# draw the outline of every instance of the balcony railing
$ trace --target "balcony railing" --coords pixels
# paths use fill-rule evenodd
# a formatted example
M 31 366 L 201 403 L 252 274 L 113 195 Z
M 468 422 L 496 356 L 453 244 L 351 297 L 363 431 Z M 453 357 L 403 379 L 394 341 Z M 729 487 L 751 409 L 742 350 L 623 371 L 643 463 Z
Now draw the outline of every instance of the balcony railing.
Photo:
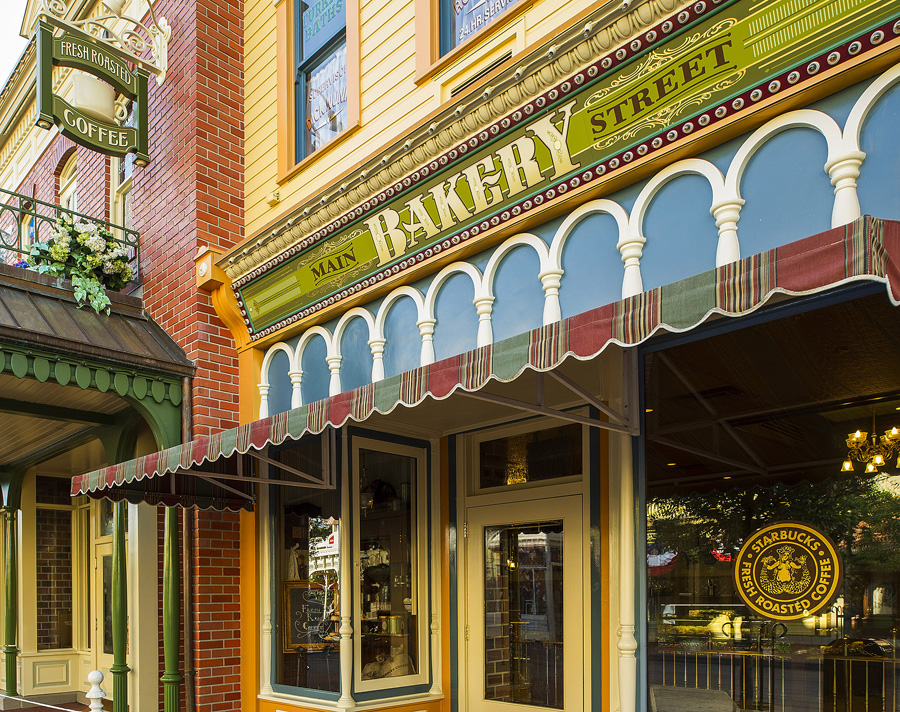
M 125 246 L 129 265 L 134 276 L 131 282 L 140 284 L 139 261 L 139 233 L 135 230 L 14 192 L 0 189 L 0 262 L 8 264 L 16 264 L 19 260 L 26 259 L 34 242 L 48 241 L 59 217 L 64 214 L 71 216 L 73 220 L 81 220 L 93 223 L 109 231 L 115 241 Z

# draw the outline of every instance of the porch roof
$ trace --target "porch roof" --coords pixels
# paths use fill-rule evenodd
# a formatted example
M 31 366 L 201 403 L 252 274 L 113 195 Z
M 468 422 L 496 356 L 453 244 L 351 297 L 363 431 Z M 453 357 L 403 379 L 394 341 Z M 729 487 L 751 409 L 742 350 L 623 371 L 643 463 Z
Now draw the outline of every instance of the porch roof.
M 549 373 L 601 410 L 603 406 L 564 373 L 574 362 L 591 360 L 612 344 L 632 348 L 660 332 L 685 332 L 716 316 L 740 317 L 780 298 L 814 294 L 855 282 L 884 283 L 892 304 L 900 304 L 900 223 L 864 216 L 855 222 L 575 316 L 520 335 L 226 431 L 193 440 L 185 444 L 72 478 L 72 495 L 118 498 L 155 503 L 194 505 L 223 509 L 251 508 L 254 484 L 283 481 L 244 476 L 245 454 L 279 466 L 261 450 L 350 422 L 362 422 L 377 414 L 388 414 L 401 406 L 412 408 L 427 400 L 444 400 L 456 393 L 471 394 L 497 404 L 523 407 L 524 402 L 481 390 L 492 381 L 508 384 L 526 372 Z M 636 433 L 635 425 L 606 408 L 607 429 Z M 221 488 L 222 496 L 197 496 L 197 477 Z M 540 412 L 541 403 L 522 408 Z M 327 483 L 307 481 L 306 486 L 322 486 Z

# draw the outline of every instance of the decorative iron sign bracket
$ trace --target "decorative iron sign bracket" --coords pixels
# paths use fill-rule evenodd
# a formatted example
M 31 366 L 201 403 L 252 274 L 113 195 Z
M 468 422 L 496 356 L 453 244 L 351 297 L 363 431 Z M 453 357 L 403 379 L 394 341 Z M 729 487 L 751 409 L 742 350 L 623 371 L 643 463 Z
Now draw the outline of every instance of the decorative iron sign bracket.
M 125 59 L 109 45 L 75 28 L 70 29 L 56 37 L 47 16 L 40 16 L 37 29 L 37 102 L 36 125 L 47 130 L 55 123 L 63 134 L 82 146 L 107 155 L 121 157 L 133 152 L 136 165 L 143 166 L 149 163 L 147 101 L 148 71 L 141 66 L 131 70 Z M 81 76 L 75 84 L 74 104 L 53 93 L 52 72 L 54 66 L 69 67 L 80 70 L 90 76 Z M 127 109 L 115 99 L 114 91 L 133 101 L 133 125 L 124 125 Z

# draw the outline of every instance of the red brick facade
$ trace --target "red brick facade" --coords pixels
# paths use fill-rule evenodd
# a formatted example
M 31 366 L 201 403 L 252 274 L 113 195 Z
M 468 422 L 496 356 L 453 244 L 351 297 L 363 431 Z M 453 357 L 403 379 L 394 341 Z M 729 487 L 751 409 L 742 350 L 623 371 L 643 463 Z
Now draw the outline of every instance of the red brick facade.
M 236 0 L 163 0 L 156 4 L 156 15 L 166 17 L 173 31 L 168 53 L 169 69 L 162 87 L 151 77 L 149 89 L 149 166 L 134 169 L 132 193 L 133 227 L 140 233 L 141 295 L 148 313 L 175 339 L 197 366 L 191 395 L 193 438 L 235 426 L 238 421 L 238 358 L 228 331 L 215 314 L 209 295 L 196 289 L 193 259 L 201 247 L 208 245 L 223 252 L 243 238 L 243 3 Z M 239 711 L 239 533 L 238 514 L 196 511 L 194 561 L 194 660 L 185 662 L 182 646 L 180 671 L 195 670 L 197 712 Z M 18 186 L 18 192 L 51 203 L 59 203 L 59 173 L 74 151 L 78 162 L 77 211 L 98 218 L 110 220 L 111 193 L 110 158 L 76 146 L 68 139 L 57 135 Z M 159 510 L 159 594 L 162 601 L 163 508 Z M 160 612 L 159 673 L 163 673 L 162 624 Z M 179 510 L 180 531 L 185 515 Z M 183 596 L 188 585 L 181 581 Z

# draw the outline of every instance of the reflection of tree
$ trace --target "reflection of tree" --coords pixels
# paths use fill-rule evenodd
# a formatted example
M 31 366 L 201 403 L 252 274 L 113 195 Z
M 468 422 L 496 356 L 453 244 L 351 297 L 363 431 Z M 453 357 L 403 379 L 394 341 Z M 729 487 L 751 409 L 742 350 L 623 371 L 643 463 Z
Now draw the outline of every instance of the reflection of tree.
M 813 525 L 829 535 L 840 550 L 845 568 L 845 597 L 860 606 L 867 585 L 896 575 L 900 568 L 900 499 L 886 477 L 868 478 L 859 476 L 814 483 L 805 481 L 790 486 L 780 483 L 770 487 L 734 488 L 650 498 L 648 506 L 649 542 L 657 552 L 677 552 L 684 563 L 700 564 L 702 572 L 711 572 L 716 563 L 713 550 L 735 554 L 748 535 L 760 527 L 777 521 L 794 520 Z

